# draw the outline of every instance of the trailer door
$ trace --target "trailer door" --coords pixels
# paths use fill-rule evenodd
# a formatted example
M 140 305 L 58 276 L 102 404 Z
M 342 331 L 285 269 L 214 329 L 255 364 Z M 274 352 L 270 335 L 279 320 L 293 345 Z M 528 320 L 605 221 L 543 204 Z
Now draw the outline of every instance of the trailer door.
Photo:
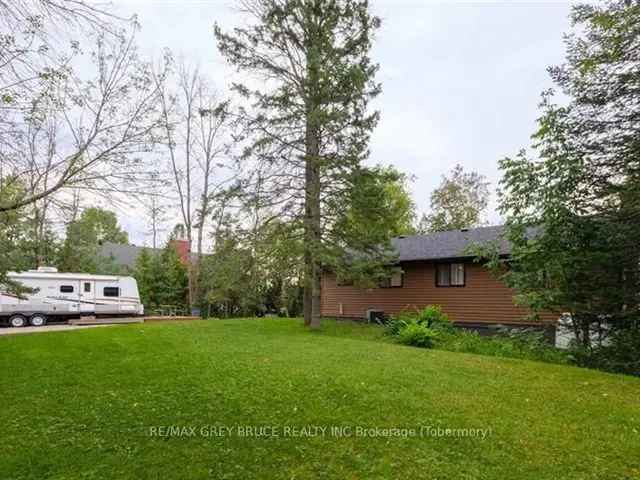
M 95 281 L 89 280 L 80 280 L 80 312 L 95 312 L 95 287 L 96 289 Z

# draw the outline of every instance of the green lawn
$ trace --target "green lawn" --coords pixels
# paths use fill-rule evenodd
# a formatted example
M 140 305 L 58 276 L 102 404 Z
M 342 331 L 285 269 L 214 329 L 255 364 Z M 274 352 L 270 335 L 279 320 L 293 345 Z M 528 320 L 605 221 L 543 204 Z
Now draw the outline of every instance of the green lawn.
M 306 332 L 296 320 L 267 319 L 160 323 L 0 337 L 0 359 L 2 363 L 0 425 L 0 479 L 224 479 L 399 478 L 470 479 L 640 479 L 640 379 L 558 365 L 406 347 L 384 341 L 378 328 L 348 323 L 326 322 L 322 333 Z M 487 438 L 438 435 L 438 429 L 484 429 Z M 416 436 L 384 436 L 392 432 L 358 430 L 365 427 L 413 429 Z M 297 437 L 303 426 L 327 428 L 324 435 Z M 181 428 L 182 435 L 158 436 L 163 427 Z M 213 426 L 233 428 L 226 436 L 213 436 Z M 263 427 L 264 437 L 251 436 L 246 427 Z M 342 438 L 330 427 L 341 428 Z

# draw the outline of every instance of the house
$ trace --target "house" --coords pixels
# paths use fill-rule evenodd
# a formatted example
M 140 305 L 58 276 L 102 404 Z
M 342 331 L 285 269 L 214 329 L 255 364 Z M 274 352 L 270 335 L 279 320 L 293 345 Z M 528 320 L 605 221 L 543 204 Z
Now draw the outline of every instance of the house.
M 527 319 L 528 310 L 513 303 L 514 292 L 480 264 L 474 262 L 467 249 L 473 243 L 498 242 L 500 254 L 506 256 L 510 253 L 509 243 L 503 238 L 504 226 L 493 226 L 394 238 L 392 244 L 398 255 L 399 267 L 393 276 L 375 288 L 362 288 L 338 282 L 334 273 L 326 272 L 322 279 L 321 314 L 325 317 L 367 319 L 370 313 L 382 312 L 386 315 L 393 315 L 405 310 L 420 308 L 430 304 L 438 304 L 456 325 L 487 331 L 491 325 L 523 326 L 542 326 L 551 331 L 558 317 L 549 313 L 541 315 L 540 321 Z
M 143 250 L 147 250 L 152 254 L 159 253 L 163 249 L 124 244 L 118 244 L 110 242 L 105 242 L 100 246 L 99 255 L 106 258 L 112 258 L 115 264 L 122 267 L 126 267 L 130 270 L 134 268 L 137 258 Z M 176 250 L 181 261 L 185 265 L 196 260 L 196 254 L 191 252 L 189 240 L 175 239 L 170 242 Z

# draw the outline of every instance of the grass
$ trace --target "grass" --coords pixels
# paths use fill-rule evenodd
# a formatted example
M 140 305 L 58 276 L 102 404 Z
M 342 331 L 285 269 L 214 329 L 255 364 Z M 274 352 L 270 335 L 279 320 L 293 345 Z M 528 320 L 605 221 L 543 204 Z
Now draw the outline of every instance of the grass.
M 2 441 L 0 479 L 186 479 L 265 478 L 299 479 L 320 478 L 353 479 L 423 478 L 444 479 L 640 479 L 640 379 L 561 365 L 406 347 L 383 340 L 381 329 L 358 324 L 325 322 L 322 332 L 310 333 L 293 320 L 268 319 L 154 323 L 0 338 L 0 360 L 5 370 L 0 377 Z M 377 437 L 355 435 L 357 427 L 401 427 L 419 430 L 421 426 L 488 429 L 486 438 L 445 436 Z M 339 438 L 327 430 L 324 436 L 296 437 L 286 427 L 351 427 L 351 434 Z M 274 427 L 261 437 L 238 434 L 238 426 Z M 159 426 L 180 426 L 183 436 L 154 436 Z M 207 436 L 213 427 L 235 427 L 229 436 Z

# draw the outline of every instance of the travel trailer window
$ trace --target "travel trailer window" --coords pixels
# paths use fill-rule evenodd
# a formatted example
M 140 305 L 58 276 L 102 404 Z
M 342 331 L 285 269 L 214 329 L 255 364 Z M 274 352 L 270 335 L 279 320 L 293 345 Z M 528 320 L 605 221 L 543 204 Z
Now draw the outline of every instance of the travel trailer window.
M 60 288 L 60 292 L 63 293 L 73 293 L 74 291 L 74 287 L 69 285 L 61 285 Z
M 88 293 L 91 292 L 91 283 L 89 282 L 85 282 L 84 285 L 84 292 Z
M 118 297 L 120 292 L 118 287 L 104 287 L 103 293 L 105 297 Z

